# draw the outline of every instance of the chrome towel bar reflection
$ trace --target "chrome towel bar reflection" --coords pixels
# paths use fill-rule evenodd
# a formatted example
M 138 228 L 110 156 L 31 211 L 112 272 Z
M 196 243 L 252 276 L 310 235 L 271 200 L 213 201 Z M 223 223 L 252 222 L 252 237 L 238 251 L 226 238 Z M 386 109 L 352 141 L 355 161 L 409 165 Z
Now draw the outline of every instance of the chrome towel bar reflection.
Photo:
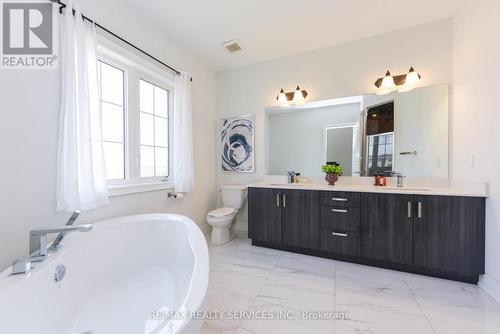
M 401 155 L 415 155 L 416 157 L 417 153 L 417 150 L 413 151 L 406 151 L 398 153 Z

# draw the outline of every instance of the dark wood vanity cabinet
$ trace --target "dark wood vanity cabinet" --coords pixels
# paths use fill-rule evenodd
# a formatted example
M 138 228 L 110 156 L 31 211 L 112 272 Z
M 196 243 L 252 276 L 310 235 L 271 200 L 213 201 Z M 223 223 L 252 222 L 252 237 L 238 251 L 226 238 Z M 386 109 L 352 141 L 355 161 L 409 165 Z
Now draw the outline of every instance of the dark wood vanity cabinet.
M 412 195 L 364 193 L 361 196 L 362 207 L 361 212 L 361 220 L 362 256 L 366 258 L 395 263 L 406 264 L 412 264 L 413 260 L 413 249 L 412 245 L 413 235 L 412 214 Z
M 485 202 L 483 198 L 451 196 L 383 194 L 366 193 L 362 195 L 362 238 L 362 257 L 391 263 L 408 265 L 432 272 L 459 277 L 468 280 L 484 272 L 484 224 Z
M 287 190 L 282 191 L 282 240 L 284 245 L 309 249 L 318 249 L 320 241 L 319 234 L 320 227 L 319 202 L 319 192 L 315 191 Z
M 315 191 L 287 190 L 258 188 L 249 188 L 249 237 L 256 241 L 281 244 L 306 249 L 319 249 L 320 237 L 319 230 L 320 226 L 319 217 L 319 192 Z
M 372 193 L 256 188 L 249 188 L 249 235 L 254 245 L 264 246 L 354 262 L 476 283 L 480 274 L 484 273 L 484 250 L 485 198 L 475 197 Z
M 413 216 L 413 265 L 420 267 L 464 275 L 484 272 L 484 251 L 485 241 L 484 237 L 485 205 L 484 198 L 480 198 L 448 196 L 426 196 L 414 195 L 413 200 L 414 207 Z
M 351 192 L 330 192 L 322 191 L 320 195 L 321 201 L 321 205 L 320 209 L 321 215 L 321 246 L 319 250 L 345 256 L 360 256 L 360 194 Z
M 360 256 L 360 236 L 359 232 L 348 231 L 330 230 L 322 230 L 321 237 L 321 251 L 328 252 L 334 254 L 345 256 Z
M 250 188 L 248 194 L 248 207 L 249 229 L 249 237 L 256 240 L 273 243 L 282 243 L 282 226 L 281 219 L 282 215 L 281 208 L 281 190 L 277 189 L 254 188 Z

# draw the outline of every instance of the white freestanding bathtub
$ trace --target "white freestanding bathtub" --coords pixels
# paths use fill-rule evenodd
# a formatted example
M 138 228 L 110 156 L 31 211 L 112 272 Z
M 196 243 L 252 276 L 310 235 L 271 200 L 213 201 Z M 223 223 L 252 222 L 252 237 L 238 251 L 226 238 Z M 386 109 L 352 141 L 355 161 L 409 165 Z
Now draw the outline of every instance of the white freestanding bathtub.
M 96 223 L 90 232 L 68 234 L 63 240 L 61 249 L 43 262 L 35 263 L 31 273 L 12 276 L 10 267 L 0 274 L 0 333 L 19 334 L 81 334 L 198 333 L 203 321 L 191 313 L 202 309 L 208 284 L 208 253 L 205 238 L 197 226 L 187 217 L 170 214 L 148 214 L 117 218 Z M 53 274 L 60 264 L 66 267 L 66 273 L 63 279 L 56 282 Z

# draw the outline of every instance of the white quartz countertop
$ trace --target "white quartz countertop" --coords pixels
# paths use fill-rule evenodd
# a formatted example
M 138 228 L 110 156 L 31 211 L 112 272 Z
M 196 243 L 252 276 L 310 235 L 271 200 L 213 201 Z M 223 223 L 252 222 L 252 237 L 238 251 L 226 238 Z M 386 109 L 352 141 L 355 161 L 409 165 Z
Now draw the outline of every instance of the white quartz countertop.
M 341 183 L 330 187 L 326 182 L 322 183 L 309 183 L 289 184 L 285 182 L 262 181 L 254 183 L 248 185 L 248 187 L 255 188 L 293 189 L 302 190 L 332 191 L 381 193 L 400 194 L 432 195 L 451 196 L 478 197 L 488 197 L 487 186 L 472 186 L 468 185 L 460 186 L 441 186 L 437 187 L 431 186 L 405 186 L 401 188 L 394 186 L 376 186 L 365 184 L 349 184 Z

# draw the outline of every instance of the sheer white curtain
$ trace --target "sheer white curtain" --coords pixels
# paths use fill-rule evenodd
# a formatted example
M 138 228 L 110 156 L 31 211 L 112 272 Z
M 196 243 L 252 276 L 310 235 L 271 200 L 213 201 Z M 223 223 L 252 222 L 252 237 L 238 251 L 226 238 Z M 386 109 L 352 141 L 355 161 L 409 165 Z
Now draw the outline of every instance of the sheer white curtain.
M 77 5 L 70 0 L 67 5 L 63 19 L 61 32 L 62 70 L 62 87 L 59 132 L 57 172 L 57 211 L 89 210 L 108 202 L 106 174 L 101 133 L 101 116 L 98 85 L 95 26 L 83 21 Z M 73 17 L 71 8 L 75 8 L 77 12 Z
M 190 74 L 182 71 L 181 75 L 176 75 L 175 82 L 173 125 L 174 129 L 173 144 L 173 178 L 176 192 L 190 192 L 194 190 L 194 171 L 192 135 L 192 115 L 191 92 L 191 87 Z

